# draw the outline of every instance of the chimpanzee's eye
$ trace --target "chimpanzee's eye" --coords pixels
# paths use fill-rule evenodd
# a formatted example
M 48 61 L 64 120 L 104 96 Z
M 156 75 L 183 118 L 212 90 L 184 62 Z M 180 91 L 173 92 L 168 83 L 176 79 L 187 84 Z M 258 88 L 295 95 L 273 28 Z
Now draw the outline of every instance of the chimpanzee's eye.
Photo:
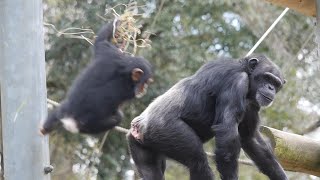
M 264 74 L 264 79 L 268 82 L 275 86 L 277 88 L 279 88 L 281 86 L 281 82 L 277 81 L 279 80 L 275 78 L 274 75 L 268 74 Z

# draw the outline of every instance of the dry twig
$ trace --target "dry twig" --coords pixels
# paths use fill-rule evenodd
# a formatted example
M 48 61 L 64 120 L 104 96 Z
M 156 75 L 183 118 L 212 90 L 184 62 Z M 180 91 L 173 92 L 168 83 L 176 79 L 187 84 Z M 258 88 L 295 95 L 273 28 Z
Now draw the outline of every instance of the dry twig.
M 92 40 L 86 36 L 94 35 L 94 34 L 93 30 L 85 28 L 80 28 L 72 27 L 61 30 L 59 30 L 52 24 L 48 23 L 44 23 L 45 26 L 49 26 L 50 27 L 55 31 L 57 32 L 57 36 L 59 37 L 59 36 L 63 35 L 68 38 L 84 39 L 85 40 L 92 45 L 93 45 Z
M 127 51 L 128 47 L 131 45 L 133 46 L 133 50 L 132 55 L 136 54 L 137 48 L 142 48 L 151 47 L 149 38 L 141 38 L 137 39 L 138 35 L 142 34 L 139 28 L 142 26 L 138 24 L 136 18 L 134 17 L 140 16 L 142 15 L 138 13 L 139 7 L 143 7 L 141 6 L 137 6 L 137 2 L 132 2 L 128 4 L 119 4 L 114 7 L 110 8 L 106 8 L 106 14 L 111 12 L 115 18 L 114 23 L 113 41 L 112 39 L 113 43 L 117 45 L 122 51 Z M 114 9 L 119 6 L 124 6 L 125 8 L 124 12 L 121 15 Z

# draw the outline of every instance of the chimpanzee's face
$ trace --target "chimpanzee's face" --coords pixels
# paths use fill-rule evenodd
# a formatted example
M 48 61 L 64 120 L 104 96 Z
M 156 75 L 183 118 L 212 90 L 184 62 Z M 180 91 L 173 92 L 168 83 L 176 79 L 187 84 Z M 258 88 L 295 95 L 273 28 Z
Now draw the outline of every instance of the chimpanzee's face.
M 135 88 L 135 96 L 136 98 L 140 98 L 146 94 L 148 86 L 153 82 L 153 79 L 152 78 L 148 78 L 147 80 L 137 84 Z
M 131 77 L 135 85 L 134 89 L 134 93 L 136 98 L 140 98 L 144 95 L 146 94 L 148 86 L 153 82 L 152 75 L 152 68 L 150 63 L 144 59 L 142 58 L 137 58 L 137 61 L 141 62 L 140 66 L 139 67 L 141 68 L 134 68 L 131 73 Z
M 281 73 L 278 67 L 270 61 L 268 59 L 258 60 L 257 58 L 253 58 L 248 61 L 252 61 L 250 65 L 253 65 L 253 70 L 250 79 L 250 91 L 252 95 L 253 93 L 256 103 L 260 106 L 264 106 L 268 107 L 271 106 L 276 94 L 282 87 L 285 83 L 286 82 L 283 78 Z
M 266 72 L 259 76 L 258 79 L 258 88 L 256 94 L 256 100 L 260 106 L 270 106 L 272 103 L 275 97 L 276 93 L 280 90 L 283 85 L 284 81 L 280 79 L 281 78 L 274 74 L 273 74 L 270 72 Z

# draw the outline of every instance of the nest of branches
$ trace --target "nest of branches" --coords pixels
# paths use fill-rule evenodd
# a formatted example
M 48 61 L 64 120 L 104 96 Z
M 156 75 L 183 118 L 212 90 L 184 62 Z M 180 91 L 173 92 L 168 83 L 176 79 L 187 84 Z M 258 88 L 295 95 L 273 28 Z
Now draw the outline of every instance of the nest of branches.
M 144 37 L 141 37 L 141 32 L 140 30 L 141 26 L 135 18 L 142 15 L 137 13 L 139 12 L 138 11 L 139 7 L 136 2 L 132 2 L 128 4 L 121 4 L 116 6 L 112 8 L 107 8 L 106 11 L 107 13 L 111 11 L 115 18 L 115 19 L 113 23 L 114 27 L 112 43 L 116 45 L 119 49 L 125 52 L 126 52 L 131 45 L 133 53 L 129 53 L 131 54 L 136 54 L 137 48 L 146 48 L 151 47 L 151 41 L 149 40 L 149 36 Z M 125 8 L 124 12 L 122 14 L 118 14 L 115 9 L 118 6 L 124 6 Z

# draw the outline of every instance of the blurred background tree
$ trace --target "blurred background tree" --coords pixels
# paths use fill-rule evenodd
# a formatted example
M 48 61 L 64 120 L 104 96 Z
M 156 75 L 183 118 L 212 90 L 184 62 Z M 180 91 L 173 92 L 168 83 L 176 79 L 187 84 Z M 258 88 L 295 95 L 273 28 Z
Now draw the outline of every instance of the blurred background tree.
M 124 106 L 125 117 L 120 126 L 128 128 L 131 120 L 145 109 L 154 98 L 163 93 L 180 79 L 192 74 L 205 62 L 224 56 L 237 58 L 243 57 L 277 17 L 283 9 L 262 1 L 252 0 L 243 1 L 229 0 L 207 0 L 197 1 L 175 0 L 170 1 L 162 0 L 137 0 L 138 5 L 146 5 L 142 9 L 143 16 L 139 19 L 143 30 L 151 31 L 152 49 L 139 49 L 138 54 L 149 60 L 155 67 L 155 82 L 149 88 L 148 94 L 141 99 L 132 101 Z M 285 87 L 278 95 L 276 101 L 272 107 L 262 111 L 263 124 L 283 130 L 300 134 L 309 126 L 319 119 L 320 91 L 319 61 L 316 62 L 314 37 L 313 33 L 314 25 L 314 19 L 295 12 L 291 10 L 282 20 L 256 51 L 256 53 L 264 53 L 274 60 L 282 69 L 288 81 Z M 45 38 L 46 50 L 47 76 L 48 98 L 58 101 L 62 100 L 75 77 L 90 60 L 92 54 L 91 46 L 86 40 L 74 38 L 59 33 L 56 31 L 72 27 L 92 29 L 95 33 L 104 23 L 113 20 L 105 14 L 105 9 L 123 3 L 127 4 L 129 0 L 106 0 L 102 1 L 92 0 L 81 1 L 61 0 L 44 0 L 44 17 L 46 34 Z M 61 180 L 86 179 L 105 179 L 109 180 L 126 179 L 131 179 L 134 169 L 128 152 L 125 135 L 116 131 L 110 131 L 100 156 L 99 151 L 103 134 L 98 136 L 74 135 L 61 129 L 50 136 L 51 162 L 56 167 L 51 179 Z M 169 160 L 166 175 L 166 179 L 188 179 L 188 173 L 184 168 Z M 267 179 L 254 167 L 240 165 L 240 179 Z M 297 173 L 290 173 L 290 179 L 314 179 L 314 177 Z M 210 153 L 213 148 L 213 143 L 209 142 L 205 146 Z M 93 38 L 93 34 L 87 33 L 86 37 Z M 156 22 L 155 17 L 160 9 Z M 159 6 L 164 2 L 161 10 Z

